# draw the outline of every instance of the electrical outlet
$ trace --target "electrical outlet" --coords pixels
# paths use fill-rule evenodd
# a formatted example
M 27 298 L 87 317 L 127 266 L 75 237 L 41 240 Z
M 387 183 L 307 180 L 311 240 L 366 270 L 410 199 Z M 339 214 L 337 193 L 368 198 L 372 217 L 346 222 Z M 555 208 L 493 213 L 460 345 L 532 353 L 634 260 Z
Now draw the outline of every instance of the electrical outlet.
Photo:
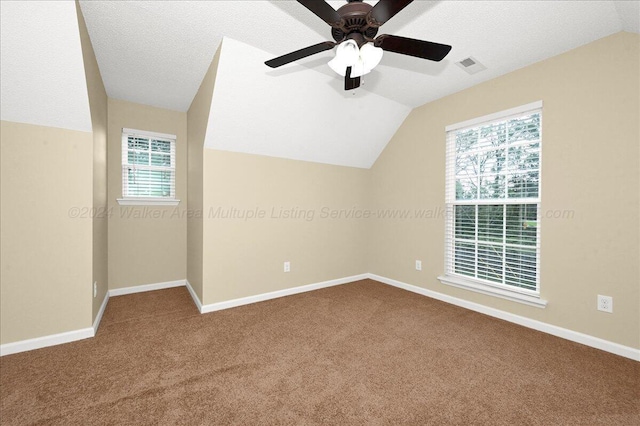
M 290 263 L 291 262 L 288 261 L 284 262 L 284 272 L 287 273 L 285 272 L 290 272 Z
M 612 297 L 608 296 L 598 295 L 597 298 L 597 309 L 600 311 L 611 313 L 613 312 L 613 302 Z
M 422 269 L 422 262 L 420 260 L 416 260 L 415 263 L 415 268 L 417 271 L 421 271 Z
M 94 282 L 93 287 L 93 296 L 94 298 L 97 297 L 97 282 L 98 281 Z

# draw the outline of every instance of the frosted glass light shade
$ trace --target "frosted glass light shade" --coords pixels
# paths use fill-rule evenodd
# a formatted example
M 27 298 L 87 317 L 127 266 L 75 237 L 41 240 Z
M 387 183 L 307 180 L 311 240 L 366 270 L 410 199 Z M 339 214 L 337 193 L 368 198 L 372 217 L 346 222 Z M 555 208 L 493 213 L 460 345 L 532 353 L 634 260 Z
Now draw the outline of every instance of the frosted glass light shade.
M 328 64 L 332 70 L 338 74 L 339 75 L 344 77 L 346 74 L 346 66 L 343 62 L 339 60 L 338 56 L 336 55 Z
M 351 77 L 354 78 L 360 77 L 368 72 L 368 71 L 365 70 L 364 63 L 362 59 L 363 58 L 358 58 L 358 61 L 354 65 L 352 68 Z
M 358 62 L 360 53 L 357 43 L 353 40 L 347 40 L 339 45 L 337 49 L 335 58 L 331 60 L 328 64 L 335 72 L 342 76 L 345 76 L 347 67 L 352 67 Z
M 369 72 L 375 68 L 380 62 L 382 58 L 383 54 L 383 49 L 376 47 L 372 43 L 368 43 L 363 45 L 360 49 L 360 56 L 363 62 L 365 74 Z
M 364 44 L 359 50 L 356 42 L 352 40 L 347 40 L 339 45 L 336 54 L 335 58 L 331 60 L 328 64 L 336 73 L 344 77 L 348 66 L 352 67 L 351 77 L 355 78 L 367 74 L 378 65 L 381 60 L 383 54 L 383 50 L 374 46 L 370 43 Z

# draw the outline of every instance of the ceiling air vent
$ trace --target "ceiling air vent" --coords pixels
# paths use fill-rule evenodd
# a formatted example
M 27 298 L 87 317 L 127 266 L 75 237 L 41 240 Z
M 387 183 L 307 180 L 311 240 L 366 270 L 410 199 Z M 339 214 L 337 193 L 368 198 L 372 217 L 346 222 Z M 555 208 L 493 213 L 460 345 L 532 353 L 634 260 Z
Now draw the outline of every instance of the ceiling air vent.
M 468 57 L 460 61 L 456 62 L 456 66 L 457 65 L 469 74 L 473 74 L 477 73 L 486 69 L 486 67 L 479 62 L 473 57 Z
M 476 63 L 473 59 L 469 58 L 467 58 L 461 61 L 460 60 L 460 64 L 466 68 L 476 64 Z

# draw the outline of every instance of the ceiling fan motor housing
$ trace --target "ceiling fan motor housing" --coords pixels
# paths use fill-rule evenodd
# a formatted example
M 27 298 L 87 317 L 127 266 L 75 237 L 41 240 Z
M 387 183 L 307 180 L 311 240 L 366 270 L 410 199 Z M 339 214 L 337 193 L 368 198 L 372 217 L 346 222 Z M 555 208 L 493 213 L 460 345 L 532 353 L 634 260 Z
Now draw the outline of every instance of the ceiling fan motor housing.
M 360 46 L 367 42 L 367 39 L 372 40 L 378 32 L 378 27 L 370 26 L 367 20 L 367 15 L 373 7 L 369 4 L 365 3 L 360 0 L 348 0 L 349 2 L 337 10 L 344 24 L 341 28 L 332 27 L 332 36 L 336 42 L 340 43 L 346 39 L 353 39 Z

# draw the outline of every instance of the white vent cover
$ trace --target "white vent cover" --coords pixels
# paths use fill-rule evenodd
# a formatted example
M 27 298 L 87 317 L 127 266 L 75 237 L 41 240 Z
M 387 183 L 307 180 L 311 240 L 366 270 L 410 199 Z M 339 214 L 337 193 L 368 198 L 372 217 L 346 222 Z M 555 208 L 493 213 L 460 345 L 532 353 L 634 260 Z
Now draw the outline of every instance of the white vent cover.
M 473 74 L 477 73 L 486 69 L 487 68 L 483 65 L 476 59 L 470 56 L 460 61 L 456 62 L 456 66 L 457 65 L 469 74 Z

